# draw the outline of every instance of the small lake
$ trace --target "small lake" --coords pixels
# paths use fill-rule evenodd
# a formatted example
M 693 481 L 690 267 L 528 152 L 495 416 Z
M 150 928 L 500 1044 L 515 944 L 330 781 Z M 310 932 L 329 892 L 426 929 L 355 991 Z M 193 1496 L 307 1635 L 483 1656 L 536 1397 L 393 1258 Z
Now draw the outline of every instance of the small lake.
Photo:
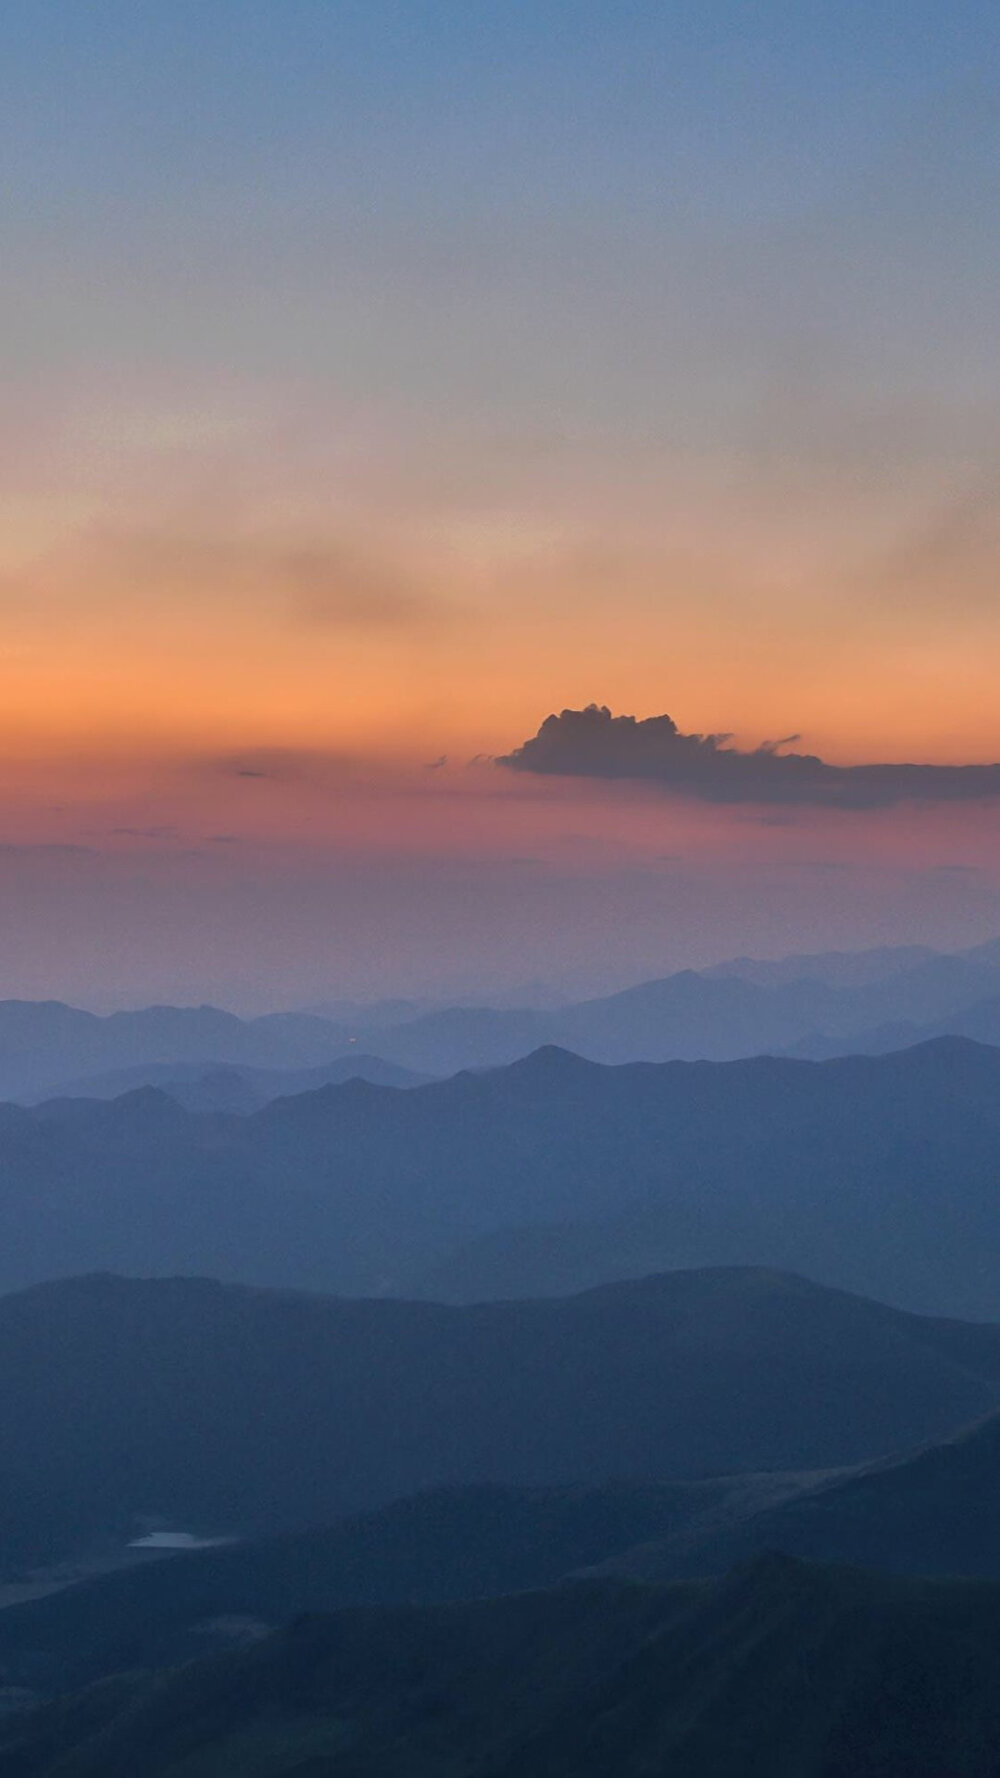
M 190 1551 L 216 1547 L 235 1541 L 231 1538 L 225 1537 L 205 1538 L 186 1531 L 160 1530 L 131 1541 L 127 1547 L 134 1550 L 165 1551 Z

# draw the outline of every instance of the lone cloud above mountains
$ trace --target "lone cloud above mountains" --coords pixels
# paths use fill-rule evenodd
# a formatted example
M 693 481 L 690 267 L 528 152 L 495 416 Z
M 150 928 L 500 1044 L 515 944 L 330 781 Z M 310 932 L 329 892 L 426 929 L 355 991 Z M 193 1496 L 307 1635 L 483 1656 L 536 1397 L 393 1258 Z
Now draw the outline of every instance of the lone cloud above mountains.
M 951 765 L 896 763 L 837 766 L 810 754 L 780 751 L 799 739 L 796 734 L 745 752 L 731 745 L 730 733 L 684 735 L 668 714 L 641 719 L 629 715 L 613 716 L 608 707 L 592 704 L 581 710 L 566 709 L 547 718 L 533 737 L 497 761 L 503 767 L 535 774 L 649 781 L 675 793 L 717 804 L 747 803 L 813 806 L 858 810 L 884 808 L 906 801 L 961 802 L 1000 797 L 1000 763 Z

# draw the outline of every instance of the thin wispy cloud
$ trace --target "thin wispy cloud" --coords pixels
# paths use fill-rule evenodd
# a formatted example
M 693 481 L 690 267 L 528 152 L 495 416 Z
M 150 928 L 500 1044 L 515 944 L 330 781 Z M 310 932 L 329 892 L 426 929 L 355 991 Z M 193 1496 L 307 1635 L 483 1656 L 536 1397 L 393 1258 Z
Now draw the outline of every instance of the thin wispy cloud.
M 25 842 L 5 841 L 0 843 L 0 856 L 13 859 L 45 859 L 93 857 L 97 855 L 95 848 L 83 844 L 56 842 Z
M 97 607 L 132 606 L 137 598 L 179 611 L 187 604 L 237 607 L 245 618 L 251 608 L 294 626 L 383 630 L 404 629 L 438 623 L 448 617 L 452 609 L 417 565 L 399 559 L 367 537 L 331 535 L 319 530 L 283 535 L 242 526 L 214 529 L 184 523 L 180 521 L 136 526 L 103 524 L 75 535 L 0 582 L 7 608 L 29 612 L 42 600 L 51 617 L 82 596 Z

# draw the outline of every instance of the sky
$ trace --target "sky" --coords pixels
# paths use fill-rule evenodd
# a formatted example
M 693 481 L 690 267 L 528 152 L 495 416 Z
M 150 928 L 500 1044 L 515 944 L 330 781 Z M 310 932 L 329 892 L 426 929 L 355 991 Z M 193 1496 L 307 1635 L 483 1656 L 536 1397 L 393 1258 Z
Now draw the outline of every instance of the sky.
M 0 995 L 57 996 L 94 1006 L 212 998 L 246 1011 L 342 994 L 525 998 L 593 991 L 729 955 L 918 941 L 958 948 L 1000 932 L 1000 774 L 967 772 L 1000 761 L 996 687 L 1000 656 L 1000 13 L 987 3 L 559 0 L 14 0 L 4 9 L 1 102 L 0 471 Z

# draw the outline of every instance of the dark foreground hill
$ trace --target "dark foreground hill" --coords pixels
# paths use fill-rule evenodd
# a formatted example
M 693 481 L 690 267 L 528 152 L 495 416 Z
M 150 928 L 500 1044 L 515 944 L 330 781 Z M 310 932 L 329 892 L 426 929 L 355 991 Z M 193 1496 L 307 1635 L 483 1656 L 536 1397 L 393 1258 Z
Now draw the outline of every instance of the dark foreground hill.
M 0 1288 L 92 1270 L 210 1275 L 351 1294 L 543 1295 L 667 1267 L 745 1264 L 776 1265 L 925 1312 L 1000 1316 L 1000 1051 L 955 1039 L 891 1056 L 816 1063 L 782 1060 L 605 1068 L 557 1050 L 542 1051 L 508 1068 L 399 1091 L 359 1081 L 277 1101 L 251 1117 L 189 1113 L 164 1094 L 146 1089 L 115 1101 L 0 1108 Z M 469 1242 L 501 1242 L 503 1264 L 474 1267 Z M 533 1270 L 523 1257 L 547 1226 L 555 1246 Z M 446 1268 L 445 1255 L 462 1247 L 464 1260 Z
M 128 1666 L 160 1665 L 191 1657 L 247 1620 L 270 1628 L 298 1612 L 362 1603 L 435 1602 L 548 1585 L 581 1569 L 657 1583 L 720 1573 L 770 1550 L 813 1561 L 846 1563 L 904 1574 L 1000 1580 L 1000 1413 L 901 1461 L 828 1474 L 731 1476 L 686 1482 L 562 1490 L 467 1488 L 427 1493 L 323 1529 L 201 1552 L 95 1580 L 0 1613 L 0 1671 L 8 1682 L 66 1690 Z
M 571 1489 L 454 1488 L 423 1493 L 325 1527 L 197 1551 L 132 1566 L 0 1611 L 0 1685 L 27 1686 L 49 1694 L 73 1689 L 128 1668 L 175 1665 L 252 1632 L 277 1628 L 299 1614 L 364 1604 L 425 1604 L 490 1596 L 553 1585 L 578 1570 L 592 1568 L 634 1548 L 749 1515 L 816 1483 L 816 1477 L 777 1474 Z
M 0 1300 L 0 1532 L 8 1563 L 28 1564 L 78 1550 L 97 1537 L 131 1535 L 142 1516 L 189 1529 L 247 1534 L 326 1522 L 426 1487 L 458 1483 L 557 1485 L 772 1469 L 803 1470 L 857 1463 L 942 1436 L 1000 1402 L 1000 1327 L 926 1320 L 780 1274 L 738 1270 L 665 1275 L 569 1298 L 454 1308 L 427 1303 L 326 1299 L 183 1279 L 142 1281 L 97 1277 L 44 1286 Z
M 2 1730 L 0 1760 L 6 1778 L 270 1778 L 574 1778 L 752 1778 L 995 1778 L 1000 1757 L 1000 1587 L 904 1581 L 768 1558 L 719 1581 L 650 1588 L 608 1581 L 455 1606 L 348 1612 L 301 1618 L 287 1630 L 242 1651 L 196 1663 L 164 1677 L 133 1674 L 9 1721 Z
M 363 1603 L 435 1602 L 543 1586 L 583 1569 L 655 1583 L 715 1574 L 767 1551 L 928 1577 L 960 1576 L 1000 1582 L 1000 1413 L 904 1460 L 827 1475 L 751 1475 L 633 1486 L 547 1490 L 468 1488 L 427 1493 L 327 1528 L 199 1553 L 105 1577 L 0 1613 L 0 1671 L 7 1682 L 66 1690 L 128 1666 L 162 1665 L 194 1656 L 248 1621 L 272 1628 L 296 1612 Z

